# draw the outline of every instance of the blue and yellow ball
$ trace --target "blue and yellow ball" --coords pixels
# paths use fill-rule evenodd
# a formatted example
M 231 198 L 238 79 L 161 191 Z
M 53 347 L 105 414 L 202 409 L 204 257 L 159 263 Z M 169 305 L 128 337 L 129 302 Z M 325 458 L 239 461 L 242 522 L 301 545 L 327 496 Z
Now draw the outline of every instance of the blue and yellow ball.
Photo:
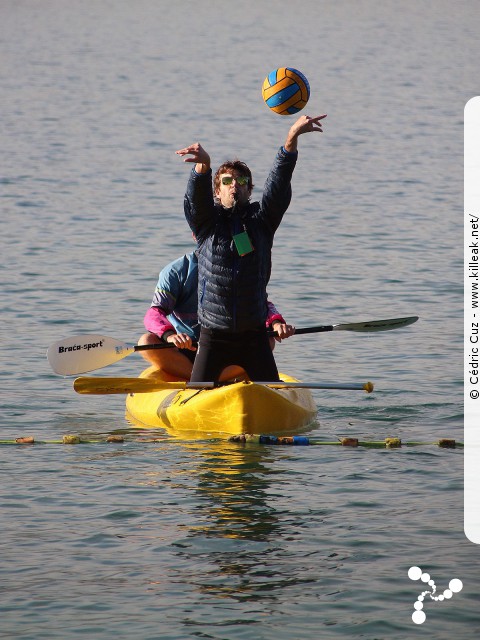
M 265 79 L 262 88 L 262 93 L 263 99 L 268 107 L 277 114 L 284 115 L 290 115 L 298 112 L 306 106 L 310 96 L 310 87 L 307 78 L 299 71 L 295 69 L 286 67 L 288 68 L 279 68 L 271 71 Z

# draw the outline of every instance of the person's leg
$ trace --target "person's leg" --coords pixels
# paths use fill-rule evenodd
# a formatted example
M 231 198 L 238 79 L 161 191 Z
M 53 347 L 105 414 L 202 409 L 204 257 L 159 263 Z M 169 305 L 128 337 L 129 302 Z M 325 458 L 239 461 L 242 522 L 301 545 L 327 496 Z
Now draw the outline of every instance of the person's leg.
M 221 372 L 219 377 L 219 381 L 223 382 L 236 379 L 244 380 L 249 378 L 244 368 L 237 365 L 227 365 Z
M 238 346 L 241 348 L 241 359 L 238 359 L 239 364 L 244 367 L 250 380 L 255 381 L 279 381 L 278 371 L 273 354 L 269 338 L 266 332 L 260 331 L 252 333 L 245 337 L 243 344 Z
M 213 360 L 215 356 L 214 348 L 211 333 L 207 330 L 201 328 L 197 349 L 197 351 L 191 375 L 190 382 L 197 382 L 218 381 L 218 376 L 221 370 L 221 368 L 214 366 Z
M 161 372 L 162 378 L 166 381 L 189 380 L 192 370 L 192 363 L 193 357 L 191 356 L 194 352 L 187 353 L 187 350 L 180 350 L 175 347 L 167 348 L 161 349 L 144 350 L 139 351 L 145 360 L 156 367 Z M 139 345 L 145 345 L 158 344 L 162 342 L 158 336 L 152 333 L 147 333 L 142 335 L 138 342 Z
M 250 380 L 265 381 L 279 381 L 278 370 L 273 355 L 269 339 L 266 331 L 256 331 L 239 334 L 223 334 L 202 329 L 200 336 L 199 345 L 191 377 L 192 382 L 225 380 L 238 375 L 243 377 L 246 373 Z
M 191 378 L 191 382 L 212 381 L 217 382 L 220 380 L 226 380 L 237 375 L 244 375 L 243 369 L 235 364 L 235 358 L 232 353 L 232 348 L 234 351 L 234 344 L 232 347 L 231 334 L 223 334 L 219 332 L 214 332 L 208 329 L 202 328 L 200 334 L 197 352 L 194 363 Z
M 230 380 L 235 378 L 244 379 L 249 379 L 248 375 L 244 368 L 238 365 L 229 365 L 221 372 L 220 377 L 220 381 L 225 381 Z M 269 336 L 269 345 L 272 352 L 275 348 L 276 344 L 275 338 Z M 269 381 L 276 381 L 277 378 L 273 379 L 269 377 Z M 271 369 L 272 374 L 273 373 L 274 369 Z M 278 378 L 278 371 L 277 376 Z M 276 364 L 275 367 L 276 370 Z

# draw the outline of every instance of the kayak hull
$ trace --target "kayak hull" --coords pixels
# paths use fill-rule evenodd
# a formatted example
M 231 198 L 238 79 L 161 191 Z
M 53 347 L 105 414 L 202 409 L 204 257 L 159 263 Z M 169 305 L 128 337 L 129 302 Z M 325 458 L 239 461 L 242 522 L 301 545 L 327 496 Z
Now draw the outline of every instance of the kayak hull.
M 242 381 L 211 389 L 164 390 L 145 393 L 128 394 L 126 401 L 126 418 L 136 426 L 162 428 L 175 432 L 186 432 L 198 434 L 204 437 L 211 435 L 238 435 L 247 433 L 278 434 L 290 434 L 302 432 L 315 421 L 317 408 L 309 389 L 297 388 L 275 389 L 248 381 Z M 158 371 L 151 367 L 143 372 L 140 377 L 161 380 Z M 299 382 L 289 376 L 280 373 L 281 379 L 285 382 Z

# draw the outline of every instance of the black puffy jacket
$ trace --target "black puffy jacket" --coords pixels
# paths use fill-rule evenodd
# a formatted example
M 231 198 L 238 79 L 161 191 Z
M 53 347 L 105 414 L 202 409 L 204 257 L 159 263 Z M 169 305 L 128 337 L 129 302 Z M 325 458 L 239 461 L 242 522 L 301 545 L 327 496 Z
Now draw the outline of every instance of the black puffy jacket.
M 198 174 L 192 169 L 187 187 L 184 204 L 186 219 L 197 239 L 198 247 L 198 317 L 202 327 L 233 332 L 264 328 L 267 315 L 267 286 L 270 276 L 273 237 L 291 200 L 291 177 L 296 163 L 297 153 L 288 153 L 280 147 L 266 182 L 261 202 L 248 203 L 244 208 L 237 206 L 229 210 L 214 201 L 211 170 L 204 174 Z M 254 247 L 254 251 L 240 257 L 233 243 L 233 235 L 246 230 Z

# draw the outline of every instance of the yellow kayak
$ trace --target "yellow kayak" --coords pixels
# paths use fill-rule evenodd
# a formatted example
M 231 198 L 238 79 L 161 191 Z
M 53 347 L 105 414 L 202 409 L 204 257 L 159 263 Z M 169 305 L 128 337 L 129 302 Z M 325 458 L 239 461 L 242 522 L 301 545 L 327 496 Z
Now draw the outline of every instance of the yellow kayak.
M 291 434 L 303 431 L 315 420 L 317 408 L 310 390 L 306 388 L 272 388 L 266 385 L 248 381 L 242 381 L 209 389 L 184 389 L 178 390 L 166 389 L 144 393 L 129 393 L 126 402 L 126 416 L 135 426 L 165 428 L 170 432 L 193 432 L 203 437 L 225 435 L 238 435 L 246 433 L 279 434 Z M 159 372 L 152 366 L 141 373 L 140 378 L 147 378 L 160 381 Z M 288 375 L 280 374 L 281 381 L 288 383 L 299 382 Z

